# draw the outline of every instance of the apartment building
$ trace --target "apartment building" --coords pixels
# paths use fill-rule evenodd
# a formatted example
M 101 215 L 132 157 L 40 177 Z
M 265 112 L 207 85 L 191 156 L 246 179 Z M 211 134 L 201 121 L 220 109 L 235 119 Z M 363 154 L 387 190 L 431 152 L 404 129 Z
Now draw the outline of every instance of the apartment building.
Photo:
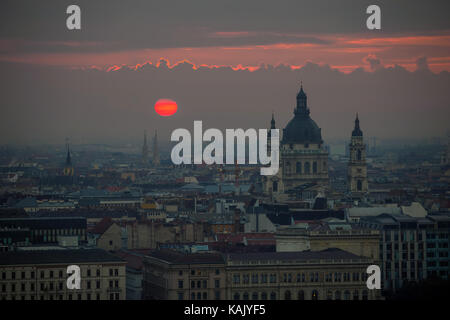
M 0 300 L 124 300 L 126 293 L 126 274 L 125 267 L 127 262 L 100 249 L 66 250 L 21 251 L 11 251 L 0 254 Z M 70 264 L 80 266 L 81 276 L 81 289 L 67 289 L 67 268 Z

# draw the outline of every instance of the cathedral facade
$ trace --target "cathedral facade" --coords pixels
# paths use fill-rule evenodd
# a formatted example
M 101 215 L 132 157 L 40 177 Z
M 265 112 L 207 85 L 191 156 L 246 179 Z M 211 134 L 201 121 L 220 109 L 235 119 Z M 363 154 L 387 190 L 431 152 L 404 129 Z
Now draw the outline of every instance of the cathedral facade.
M 325 149 L 321 134 L 321 129 L 310 116 L 310 111 L 307 104 L 307 97 L 302 86 L 297 96 L 297 102 L 294 112 L 294 116 L 283 130 L 282 137 L 280 144 L 280 169 L 278 174 L 267 178 L 264 188 L 266 193 L 274 195 L 283 193 L 309 183 L 317 185 L 323 189 L 327 189 L 329 184 L 328 171 L 328 153 Z M 271 128 L 275 128 L 275 122 L 272 116 Z

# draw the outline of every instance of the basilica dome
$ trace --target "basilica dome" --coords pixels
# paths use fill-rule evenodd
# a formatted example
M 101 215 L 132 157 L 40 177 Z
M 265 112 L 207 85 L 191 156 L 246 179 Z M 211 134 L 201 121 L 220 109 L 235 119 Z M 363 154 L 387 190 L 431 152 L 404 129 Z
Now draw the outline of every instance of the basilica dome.
M 294 117 L 287 125 L 283 131 L 283 143 L 312 144 L 319 144 L 323 143 L 321 135 L 321 130 L 315 122 L 315 121 L 311 119 L 309 110 L 307 106 L 307 97 L 303 90 L 302 86 L 297 96 L 297 106 L 294 112 Z

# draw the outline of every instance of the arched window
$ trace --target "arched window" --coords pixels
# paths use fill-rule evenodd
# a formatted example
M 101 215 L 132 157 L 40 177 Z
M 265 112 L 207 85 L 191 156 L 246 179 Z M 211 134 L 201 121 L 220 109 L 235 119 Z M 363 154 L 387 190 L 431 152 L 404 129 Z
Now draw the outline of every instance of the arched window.
M 296 165 L 296 172 L 297 174 L 301 174 L 302 172 L 301 166 L 302 168 L 301 162 L 297 162 Z
M 347 289 L 344 293 L 344 300 L 350 300 L 350 293 Z
M 240 300 L 240 295 L 237 291 L 234 295 L 234 300 Z
M 341 293 L 339 290 L 335 292 L 335 300 L 341 300 Z
M 362 157 L 361 150 L 358 149 L 357 152 L 357 160 L 359 160 L 360 161 Z
M 278 182 L 277 181 L 273 181 L 273 187 L 272 188 L 273 192 L 278 192 Z
M 257 292 L 253 292 L 252 296 L 252 300 L 258 300 L 258 293 Z
M 302 290 L 298 291 L 298 300 L 304 300 L 304 292 L 305 291 Z
M 361 180 L 357 180 L 357 190 L 360 191 L 362 190 L 362 181 Z
M 275 292 L 271 292 L 270 296 L 270 300 L 276 300 L 276 293 Z
M 310 164 L 309 162 L 305 162 L 304 167 L 304 173 L 306 174 L 310 174 Z
M 359 300 L 359 294 L 358 290 L 355 290 L 353 293 L 353 300 Z
M 317 172 L 317 163 L 315 160 L 313 163 L 313 173 L 316 174 Z
M 248 292 L 244 292 L 243 296 L 243 300 L 249 300 L 249 296 Z
M 317 290 L 313 290 L 311 296 L 311 300 L 317 300 L 319 299 L 319 295 Z
M 285 290 L 284 299 L 287 300 L 291 300 L 291 293 L 288 289 L 286 292 Z
M 267 300 L 267 293 L 266 292 L 262 292 L 261 295 L 261 300 Z

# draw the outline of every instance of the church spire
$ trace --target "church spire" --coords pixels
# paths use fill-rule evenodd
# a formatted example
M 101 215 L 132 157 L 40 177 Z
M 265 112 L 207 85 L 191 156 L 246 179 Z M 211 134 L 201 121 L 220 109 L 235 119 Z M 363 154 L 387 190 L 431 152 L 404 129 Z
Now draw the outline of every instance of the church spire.
M 360 128 L 359 122 L 358 113 L 356 113 L 355 126 L 353 132 L 352 131 L 352 136 L 362 136 L 363 134 Z
M 301 86 L 300 90 L 297 95 L 297 106 L 294 112 L 295 115 L 309 115 L 309 111 L 310 112 L 307 106 L 307 96 L 303 89 L 303 86 L 301 81 Z
M 271 127 L 271 129 L 275 129 L 275 124 L 274 113 L 272 112 Z

